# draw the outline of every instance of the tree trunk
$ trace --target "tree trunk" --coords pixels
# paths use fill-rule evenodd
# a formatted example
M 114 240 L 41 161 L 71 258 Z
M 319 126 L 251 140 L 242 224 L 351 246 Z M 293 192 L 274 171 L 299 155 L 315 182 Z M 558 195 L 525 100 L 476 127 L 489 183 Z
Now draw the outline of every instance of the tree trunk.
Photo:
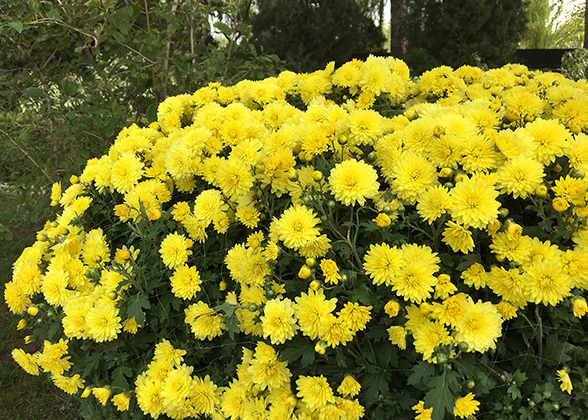
M 391 13 L 390 18 L 390 52 L 392 56 L 400 58 L 404 55 L 406 48 L 406 40 L 405 35 L 402 29 L 402 20 L 404 16 L 405 8 L 405 0 L 390 0 L 390 9 Z

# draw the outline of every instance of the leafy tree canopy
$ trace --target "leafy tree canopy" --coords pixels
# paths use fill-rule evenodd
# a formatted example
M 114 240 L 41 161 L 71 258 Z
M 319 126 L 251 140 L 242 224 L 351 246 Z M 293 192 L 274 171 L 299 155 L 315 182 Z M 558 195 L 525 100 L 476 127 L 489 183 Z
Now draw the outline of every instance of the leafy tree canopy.
M 405 31 L 407 36 L 408 47 L 405 59 L 415 72 L 419 73 L 442 64 L 456 67 L 466 64 L 480 64 L 472 61 L 472 57 L 478 57 L 484 63 L 491 67 L 500 66 L 508 62 L 512 57 L 525 30 L 527 20 L 524 0 L 453 0 L 449 1 L 429 0 L 406 0 L 406 7 Z
M 266 52 L 277 54 L 288 63 L 288 67 L 295 71 L 310 71 L 324 67 L 330 60 L 342 63 L 350 59 L 354 53 L 380 52 L 385 38 L 380 30 L 368 16 L 368 12 L 353 0 L 260 0 L 259 10 L 253 21 L 253 31 L 255 43 L 262 46 Z

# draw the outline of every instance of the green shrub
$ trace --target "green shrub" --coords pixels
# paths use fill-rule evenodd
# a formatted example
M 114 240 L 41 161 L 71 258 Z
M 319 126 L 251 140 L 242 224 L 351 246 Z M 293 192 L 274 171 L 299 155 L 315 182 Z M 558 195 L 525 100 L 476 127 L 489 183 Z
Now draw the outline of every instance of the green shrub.
M 545 419 L 583 418 L 587 405 L 585 299 L 582 294 L 588 286 L 588 180 L 585 176 L 588 160 L 588 103 L 584 86 L 554 73 L 531 72 L 519 64 L 486 71 L 472 67 L 437 67 L 411 82 L 407 66 L 398 59 L 372 57 L 308 74 L 280 73 L 278 77 L 226 86 L 214 83 L 195 92 L 169 98 L 159 105 L 157 124 L 124 128 L 107 154 L 90 161 L 70 185 L 54 185 L 51 199 L 64 210 L 44 227 L 14 265 L 13 280 L 6 285 L 5 299 L 11 311 L 19 315 L 32 340 L 44 340 L 43 350 L 31 355 L 15 349 L 12 356 L 31 375 L 49 371 L 57 387 L 85 398 L 87 416 L 131 418 L 332 419 L 446 418 Z

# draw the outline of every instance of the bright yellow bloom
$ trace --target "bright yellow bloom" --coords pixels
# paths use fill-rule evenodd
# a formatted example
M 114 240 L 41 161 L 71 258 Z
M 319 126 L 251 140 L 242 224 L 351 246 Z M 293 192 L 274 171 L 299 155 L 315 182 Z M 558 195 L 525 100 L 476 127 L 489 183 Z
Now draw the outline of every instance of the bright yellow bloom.
M 452 339 L 447 330 L 442 323 L 427 321 L 418 326 L 416 331 L 413 332 L 415 350 L 423 355 L 423 360 L 428 361 L 432 359 L 435 347 L 440 346 L 448 345 Z M 437 359 L 433 359 L 434 362 Z
M 450 211 L 452 218 L 458 223 L 462 225 L 466 228 L 471 227 L 482 229 L 489 223 L 498 217 L 498 210 L 501 204 L 496 199 L 499 193 L 483 179 L 474 177 L 470 179 L 460 182 L 451 190 L 450 194 L 452 201 Z
M 329 313 L 322 321 L 319 328 L 319 338 L 327 343 L 328 346 L 335 347 L 341 344 L 345 346 L 347 343 L 353 339 L 353 333 L 349 327 L 348 323 L 341 317 L 336 317 Z
M 78 390 L 82 388 L 85 381 L 81 378 L 79 374 L 76 374 L 70 377 L 64 376 L 60 374 L 56 373 L 52 373 L 52 379 L 55 385 L 59 388 L 65 392 L 69 394 L 76 394 Z
M 271 225 L 275 229 L 275 233 L 279 239 L 283 241 L 285 246 L 296 250 L 303 246 L 307 245 L 319 235 L 319 229 L 315 226 L 320 222 L 314 212 L 305 206 L 292 206 L 285 210 L 280 219 Z
M 183 235 L 175 232 L 167 235 L 161 244 L 159 252 L 164 263 L 169 269 L 174 269 L 183 265 L 187 262 L 188 258 L 192 253 L 192 252 L 188 250 L 188 245 L 186 237 Z
M 320 265 L 322 272 L 326 282 L 330 284 L 338 284 L 339 280 L 341 279 L 341 275 L 339 274 L 339 270 L 336 263 L 330 259 L 323 259 Z
M 115 406 L 117 410 L 122 412 L 128 410 L 130 402 L 130 398 L 128 394 L 124 393 L 121 393 L 117 394 L 112 397 L 112 401 Z
M 472 251 L 474 247 L 474 243 L 471 231 L 458 224 L 451 221 L 448 221 L 442 234 L 443 236 L 443 242 L 450 246 L 454 252 L 461 252 L 466 254 Z
M 564 272 L 561 265 L 547 260 L 538 261 L 526 268 L 526 272 L 522 278 L 524 283 L 525 291 L 530 301 L 538 304 L 551 305 L 555 306 L 562 301 L 564 297 L 568 296 L 573 285 L 571 277 Z
M 97 342 L 111 341 L 115 339 L 121 331 L 122 327 L 118 309 L 113 302 L 103 302 L 96 305 L 89 310 L 86 317 L 87 332 L 90 337 Z
M 400 308 L 400 307 L 399 303 L 395 300 L 391 300 L 386 303 L 386 304 L 384 308 L 386 314 L 392 318 L 398 315 Z
M 378 192 L 379 184 L 377 181 L 378 175 L 373 167 L 362 161 L 358 161 L 354 159 L 350 159 L 336 165 L 331 171 L 329 179 L 329 186 L 336 199 L 347 206 L 352 206 L 357 203 L 362 206 L 366 203 L 366 198 L 372 198 Z
M 402 350 L 406 350 L 406 340 L 407 332 L 405 328 L 401 326 L 392 326 L 387 329 L 389 335 L 389 339 L 391 343 L 397 346 Z
M 424 401 L 419 401 L 419 403 L 412 407 L 412 411 L 413 409 L 417 415 L 414 420 L 431 420 L 432 410 L 433 412 L 433 407 L 425 409 L 424 406 Z
M 560 369 L 562 370 L 557 370 L 558 381 L 560 382 L 560 387 L 562 391 L 567 392 L 571 395 L 571 392 L 573 388 L 571 380 L 568 373 L 565 369 Z
M 475 395 L 470 392 L 466 396 L 457 398 L 454 405 L 453 414 L 461 418 L 466 418 L 476 413 L 479 409 L 479 402 L 474 399 Z
M 359 393 L 361 389 L 361 385 L 356 381 L 354 377 L 350 375 L 346 375 L 340 385 L 337 389 L 337 391 L 340 395 L 348 397 L 353 397 Z
M 381 244 L 372 244 L 365 256 L 364 268 L 366 272 L 372 279 L 374 284 L 379 285 L 383 283 L 389 286 L 396 275 L 402 263 L 401 252 L 395 247 L 391 247 L 385 243 Z
M 197 339 L 202 340 L 211 340 L 215 337 L 221 335 L 224 328 L 224 323 L 221 316 L 219 315 L 205 303 L 201 301 L 191 305 L 185 310 L 185 322 L 191 326 L 191 330 Z
M 187 265 L 183 265 L 176 268 L 170 280 L 172 288 L 172 293 L 176 296 L 183 299 L 192 299 L 201 288 L 200 286 L 202 282 L 199 273 L 196 269 L 196 267 L 190 267 Z
M 335 398 L 333 392 L 325 377 L 321 375 L 319 376 L 301 376 L 296 381 L 298 391 L 297 396 L 301 398 L 302 400 L 311 411 L 319 410 L 328 403 L 335 403 Z
M 32 375 L 39 375 L 39 367 L 33 355 L 27 353 L 23 350 L 18 348 L 14 348 L 11 353 L 12 357 L 19 366 L 28 373 Z
M 278 353 L 270 346 L 260 341 L 257 344 L 253 358 L 250 362 L 247 372 L 251 375 L 251 381 L 258 386 L 262 390 L 269 388 L 270 391 L 279 389 L 279 388 L 290 381 L 291 374 L 287 366 L 287 362 L 282 362 L 278 361 Z
M 588 305 L 585 298 L 581 297 L 576 297 L 573 301 L 572 305 L 574 317 L 580 318 L 584 316 L 588 311 Z
M 497 172 L 498 177 L 497 186 L 502 192 L 512 194 L 514 198 L 527 198 L 528 195 L 533 193 L 542 183 L 544 174 L 543 169 L 543 165 L 535 159 L 522 155 L 509 160 L 500 167 Z
M 193 406 L 196 413 L 201 415 L 212 416 L 220 403 L 218 387 L 214 382 L 210 380 L 210 376 L 206 375 L 203 379 L 199 377 L 195 377 L 192 382 L 192 387 L 189 399 L 191 405 Z
M 106 387 L 98 387 L 96 388 L 92 388 L 92 393 L 98 400 L 103 406 L 106 405 L 111 393 L 110 389 Z
M 294 336 L 298 328 L 294 315 L 294 309 L 291 300 L 287 299 L 274 299 L 267 301 L 264 310 L 264 314 L 261 318 L 264 339 L 269 336 L 272 344 L 282 344 Z
M 113 164 L 111 172 L 111 182 L 115 189 L 122 194 L 126 194 L 128 192 L 136 185 L 143 175 L 143 169 L 144 165 L 139 158 L 136 157 L 134 153 L 126 152 L 119 156 L 118 160 Z
M 465 309 L 455 328 L 455 338 L 458 342 L 462 341 L 468 343 L 468 351 L 477 351 L 482 353 L 491 348 L 495 348 L 496 339 L 501 336 L 502 318 L 495 307 L 492 303 L 479 301 L 476 304 L 471 301 L 467 301 L 465 305 Z
M 370 312 L 373 306 L 365 307 L 367 306 L 362 306 L 357 303 L 347 302 L 342 310 L 338 312 L 338 316 L 342 318 L 347 324 L 352 333 L 356 333 L 357 331 L 364 330 L 371 317 Z
M 303 293 L 298 297 L 296 297 L 293 306 L 300 329 L 303 334 L 314 340 L 318 337 L 320 328 L 324 320 L 336 309 L 337 298 L 326 300 L 322 289 L 318 289 L 317 291 L 309 290 L 308 294 Z

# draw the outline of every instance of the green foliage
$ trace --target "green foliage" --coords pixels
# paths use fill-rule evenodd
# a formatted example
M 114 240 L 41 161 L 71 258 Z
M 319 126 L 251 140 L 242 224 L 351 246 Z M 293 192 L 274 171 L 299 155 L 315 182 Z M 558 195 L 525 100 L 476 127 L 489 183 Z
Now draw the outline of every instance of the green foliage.
M 475 65 L 470 58 L 476 53 L 490 68 L 503 65 L 511 60 L 522 36 L 527 22 L 523 0 L 460 0 L 448 1 L 426 0 L 406 0 L 407 9 L 404 26 L 408 44 L 405 59 L 417 75 L 438 65 L 448 65 L 455 68 L 466 64 Z
M 384 37 L 381 31 L 367 14 L 367 10 L 363 8 L 354 0 L 322 0 L 318 1 L 302 0 L 260 0 L 259 10 L 252 20 L 255 44 L 263 46 L 264 51 L 279 55 L 291 70 L 308 72 L 323 67 L 332 60 L 340 64 L 350 59 L 354 54 L 363 53 L 381 52 Z
M 248 41 L 250 27 L 232 18 L 232 10 L 225 1 L 215 0 L 203 4 L 194 1 L 176 2 L 154 1 L 74 1 L 52 2 L 13 0 L 4 3 L 0 23 L 0 49 L 4 52 L 0 58 L 0 135 L 5 151 L 0 158 L 0 178 L 3 182 L 40 186 L 63 179 L 66 174 L 78 172 L 87 158 L 103 154 L 113 142 L 115 134 L 131 123 L 146 124 L 155 120 L 157 103 L 181 92 L 192 92 L 210 82 L 230 84 L 246 78 L 255 80 L 273 73 L 279 62 L 278 57 L 258 53 Z M 223 34 L 230 40 L 218 46 L 210 35 L 210 16 L 225 17 L 232 23 L 223 27 Z
M 588 50 L 581 48 L 565 53 L 562 58 L 562 65 L 560 70 L 563 75 L 573 80 L 587 79 L 588 75 Z

